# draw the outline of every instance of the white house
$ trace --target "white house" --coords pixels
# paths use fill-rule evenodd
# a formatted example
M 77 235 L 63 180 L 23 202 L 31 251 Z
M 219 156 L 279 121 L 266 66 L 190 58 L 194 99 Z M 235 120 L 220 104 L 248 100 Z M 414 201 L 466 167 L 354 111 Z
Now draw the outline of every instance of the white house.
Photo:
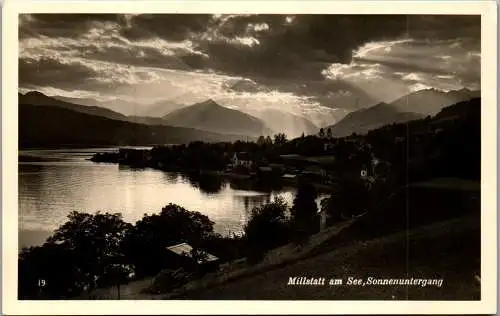
M 244 152 L 240 152 L 238 153 L 234 153 L 232 158 L 231 159 L 232 168 L 240 166 L 248 168 L 251 168 L 253 164 L 253 163 L 248 153 Z
M 186 243 L 182 243 L 167 247 L 167 249 L 176 254 L 180 256 L 185 256 L 191 258 L 192 258 L 192 253 L 193 247 L 190 245 Z M 220 259 L 213 255 L 212 254 L 206 253 L 206 257 L 205 261 L 208 262 L 215 262 L 219 260 Z M 205 263 L 200 260 L 198 260 L 197 264 L 200 264 Z

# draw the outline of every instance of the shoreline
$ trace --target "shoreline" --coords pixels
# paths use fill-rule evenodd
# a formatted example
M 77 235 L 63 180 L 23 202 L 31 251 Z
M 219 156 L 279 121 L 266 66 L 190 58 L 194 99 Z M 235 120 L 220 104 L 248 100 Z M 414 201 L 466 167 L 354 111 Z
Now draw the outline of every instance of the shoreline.
M 224 177 L 227 178 L 240 180 L 263 181 L 266 183 L 275 184 L 286 187 L 288 186 L 295 187 L 304 175 L 301 173 L 293 173 L 293 178 L 284 177 L 287 173 L 287 166 L 283 165 L 279 171 L 275 170 L 262 172 L 255 168 L 250 169 L 242 172 L 238 172 L 224 170 L 206 169 L 184 169 L 173 166 L 166 166 L 159 162 L 152 162 L 151 153 L 155 148 L 149 149 L 126 148 L 122 147 L 114 152 L 97 152 L 87 160 L 96 163 L 111 163 L 138 169 L 144 169 L 149 168 L 166 172 L 174 172 L 186 174 L 193 174 Z M 307 179 L 320 193 L 330 193 L 332 190 L 332 184 L 323 182 L 326 180 L 323 176 L 322 179 Z M 135 154 L 133 159 L 128 157 L 128 153 L 122 154 L 121 150 L 129 150 Z
M 91 161 L 95 163 L 116 164 L 132 168 L 143 169 L 148 169 L 148 168 L 168 173 L 191 174 L 193 173 L 201 175 L 214 176 L 238 180 L 249 180 L 258 181 L 263 179 L 257 176 L 257 174 L 244 174 L 240 173 L 223 171 L 203 169 L 198 170 L 192 169 L 174 170 L 170 170 L 161 168 L 157 168 L 150 166 L 143 166 L 135 167 L 129 164 L 122 164 L 118 162 L 94 161 L 90 158 L 86 161 Z M 292 179 L 284 178 L 280 176 L 279 178 L 276 177 L 272 179 L 276 181 L 284 188 L 296 188 L 298 182 L 298 178 Z M 319 183 L 315 181 L 309 181 L 318 191 L 318 193 L 330 193 L 332 189 L 331 185 Z

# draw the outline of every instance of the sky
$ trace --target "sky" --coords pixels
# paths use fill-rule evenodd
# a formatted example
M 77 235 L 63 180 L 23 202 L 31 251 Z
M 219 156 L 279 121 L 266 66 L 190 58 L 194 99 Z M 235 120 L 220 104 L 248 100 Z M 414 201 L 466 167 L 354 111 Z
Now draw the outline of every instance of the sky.
M 90 98 L 102 101 L 116 98 L 146 104 L 159 100 L 170 100 L 177 103 L 190 104 L 211 98 L 223 105 L 249 112 L 267 108 L 277 108 L 317 120 L 323 117 L 336 120 L 354 109 L 383 101 L 389 102 L 413 91 L 432 88 L 446 91 L 463 88 L 480 89 L 480 16 L 422 15 L 239 15 L 163 14 L 145 15 L 101 14 L 21 14 L 19 18 L 19 87 L 22 92 L 37 90 L 49 95 Z

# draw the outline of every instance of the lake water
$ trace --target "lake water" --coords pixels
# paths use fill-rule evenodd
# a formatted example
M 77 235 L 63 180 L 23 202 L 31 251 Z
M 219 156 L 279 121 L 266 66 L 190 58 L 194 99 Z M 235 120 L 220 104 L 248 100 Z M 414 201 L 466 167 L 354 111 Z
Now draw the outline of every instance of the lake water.
M 65 222 L 69 213 L 74 210 L 94 213 L 98 211 L 107 212 L 121 212 L 126 222 L 134 223 L 146 213 L 150 214 L 160 212 L 162 207 L 170 203 L 175 203 L 191 211 L 197 211 L 208 216 L 215 224 L 215 230 L 223 235 L 240 232 L 247 221 L 252 208 L 280 196 L 291 205 L 294 194 L 293 188 L 274 190 L 262 190 L 250 189 L 243 183 L 233 183 L 218 177 L 199 177 L 182 175 L 178 173 L 169 173 L 152 169 L 133 169 L 113 164 L 94 163 L 87 160 L 93 153 L 116 150 L 112 148 L 89 149 L 41 150 L 24 150 L 19 152 L 18 200 L 19 204 L 19 245 L 23 246 L 39 244 L 59 226 Z

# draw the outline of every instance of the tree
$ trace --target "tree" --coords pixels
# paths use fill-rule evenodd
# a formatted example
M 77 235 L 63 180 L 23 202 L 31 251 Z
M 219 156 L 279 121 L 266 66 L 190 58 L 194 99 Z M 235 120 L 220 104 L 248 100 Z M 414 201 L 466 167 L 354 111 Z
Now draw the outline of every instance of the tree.
M 125 250 L 126 254 L 132 261 L 136 268 L 138 276 L 153 275 L 157 273 L 166 266 L 177 268 L 179 264 L 174 259 L 168 260 L 168 251 L 166 247 L 179 243 L 186 242 L 194 247 L 202 243 L 205 239 L 209 239 L 214 232 L 213 227 L 214 223 L 206 216 L 198 212 L 189 211 L 175 204 L 169 204 L 163 208 L 159 214 L 147 215 L 137 222 L 135 226 L 130 232 L 125 241 Z
M 94 214 L 75 212 L 71 212 L 68 216 L 69 220 L 55 231 L 53 235 L 48 238 L 48 243 L 52 243 L 60 245 L 72 251 L 78 259 L 78 268 L 85 276 L 84 284 L 90 288 L 95 287 L 100 278 L 104 275 L 108 264 L 114 261 L 117 257 L 121 256 L 121 250 L 122 242 L 126 234 L 132 227 L 132 225 L 123 221 L 121 214 L 99 213 Z
M 82 292 L 85 287 L 85 276 L 79 268 L 79 262 L 72 250 L 62 245 L 51 243 L 44 243 L 43 245 L 34 247 L 24 248 L 19 252 L 18 267 L 18 298 L 21 299 L 69 298 Z
M 123 263 L 114 263 L 107 265 L 104 277 L 102 279 L 100 286 L 116 286 L 117 290 L 117 298 L 119 301 L 121 292 L 120 291 L 120 285 L 129 281 L 129 280 L 134 274 L 134 267 L 131 265 Z
M 22 250 L 19 256 L 19 297 L 36 297 L 41 294 L 45 297 L 54 298 L 68 298 L 79 294 L 84 290 L 90 290 L 103 283 L 110 268 L 110 264 L 118 263 L 121 256 L 123 239 L 132 226 L 123 221 L 120 214 L 99 213 L 95 214 L 73 212 L 68 215 L 68 221 L 56 230 L 54 234 L 41 246 L 26 248 Z M 40 280 L 44 280 L 45 287 L 39 289 L 33 288 Z
M 319 135 L 319 137 L 323 138 L 325 135 L 324 129 L 322 128 L 320 128 Z
M 329 139 L 332 138 L 332 131 L 330 127 L 327 129 L 327 136 Z
M 287 138 L 285 134 L 283 133 L 279 133 L 275 135 L 274 136 L 274 143 L 278 145 L 282 145 L 286 143 L 287 142 Z
M 262 146 L 266 144 L 266 140 L 265 137 L 261 135 L 261 136 L 258 137 L 257 142 L 258 145 Z
M 326 221 L 326 225 L 331 225 L 336 223 L 342 220 L 342 208 L 335 204 L 335 200 L 331 195 L 330 197 L 324 198 L 321 202 L 321 210 L 327 216 Z
M 268 135 L 265 139 L 267 145 L 272 145 L 273 143 L 273 142 L 272 138 Z
M 312 234 L 316 233 L 319 229 L 319 223 L 320 219 L 316 202 L 317 192 L 313 185 L 306 181 L 300 181 L 294 201 L 291 209 L 292 223 L 297 242 L 301 243 L 309 237 Z
M 347 218 L 361 214 L 369 210 L 371 206 L 371 193 L 363 180 L 358 178 L 346 178 L 340 178 L 340 182 L 338 185 L 339 189 L 336 193 L 331 195 L 325 202 L 324 206 L 324 210 L 328 216 L 327 224 L 332 224 L 341 220 Z
M 261 259 L 265 252 L 269 250 L 289 242 L 290 231 L 286 216 L 289 207 L 283 199 L 279 198 L 260 207 L 255 207 L 252 211 L 251 217 L 244 229 L 248 253 L 247 257 L 252 261 L 257 261 Z

